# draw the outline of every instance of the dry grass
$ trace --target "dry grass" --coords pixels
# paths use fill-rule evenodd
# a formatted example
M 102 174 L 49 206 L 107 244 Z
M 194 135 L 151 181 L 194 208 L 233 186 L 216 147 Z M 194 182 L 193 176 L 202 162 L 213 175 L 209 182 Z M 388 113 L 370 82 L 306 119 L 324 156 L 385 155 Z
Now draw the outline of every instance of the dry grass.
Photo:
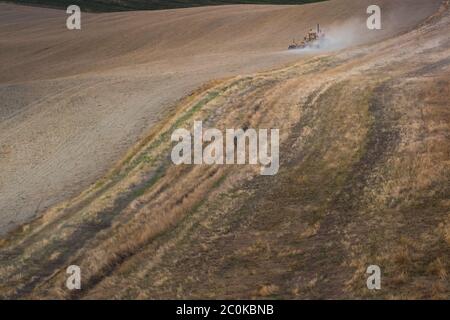
M 3 279 L 0 294 L 4 297 L 43 298 L 369 298 L 443 299 L 449 297 L 448 279 L 450 238 L 449 203 L 450 185 L 448 94 L 450 87 L 448 62 L 438 72 L 428 66 L 450 55 L 450 45 L 436 47 L 431 55 L 414 45 L 417 35 L 427 33 L 429 38 L 439 38 L 443 33 L 432 24 L 398 39 L 398 43 L 411 51 L 409 56 L 391 50 L 388 42 L 370 50 L 358 49 L 324 57 L 318 57 L 278 70 L 213 83 L 180 102 L 170 117 L 156 128 L 114 168 L 106 178 L 76 198 L 50 210 L 47 214 L 14 234 L 1 244 L 0 275 Z M 174 128 L 190 128 L 197 118 L 215 128 L 280 128 L 282 169 L 275 177 L 261 177 L 257 166 L 172 166 L 168 158 L 171 146 L 169 137 Z M 75 293 L 65 290 L 65 267 L 70 264 L 80 265 L 83 272 L 83 291 Z M 366 267 L 377 263 L 382 269 L 382 290 L 373 293 L 366 288 Z M 450 27 L 449 14 L 442 16 L 446 30 Z

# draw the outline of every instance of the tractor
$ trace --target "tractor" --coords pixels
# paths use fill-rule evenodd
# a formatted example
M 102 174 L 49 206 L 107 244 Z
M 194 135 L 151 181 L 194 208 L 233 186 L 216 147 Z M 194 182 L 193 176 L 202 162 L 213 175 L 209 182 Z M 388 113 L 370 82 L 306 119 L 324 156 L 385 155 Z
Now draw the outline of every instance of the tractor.
M 291 43 L 288 48 L 289 50 L 300 49 L 312 48 L 315 49 L 320 49 L 321 45 L 322 44 L 325 37 L 325 33 L 320 29 L 320 25 L 318 23 L 317 25 L 317 30 L 310 29 L 308 33 L 304 36 L 303 40 L 299 43 L 297 43 L 294 38 L 292 45 Z

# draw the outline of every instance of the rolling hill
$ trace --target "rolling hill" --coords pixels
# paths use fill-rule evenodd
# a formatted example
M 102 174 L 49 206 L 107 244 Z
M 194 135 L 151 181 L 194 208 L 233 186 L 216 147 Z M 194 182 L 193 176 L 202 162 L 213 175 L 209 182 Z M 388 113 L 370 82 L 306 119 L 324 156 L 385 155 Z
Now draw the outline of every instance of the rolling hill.
M 2 60 L 7 61 L 0 78 L 3 101 L 0 128 L 3 139 L 1 200 L 4 228 L 19 208 L 35 209 L 41 198 L 56 197 L 30 222 L 32 214 L 22 215 L 23 224 L 3 237 L 0 246 L 0 296 L 4 298 L 122 299 L 199 298 L 281 298 L 448 299 L 450 292 L 448 277 L 450 249 L 450 144 L 448 139 L 450 132 L 450 16 L 449 1 L 382 1 L 389 18 L 385 30 L 372 36 L 365 34 L 338 50 L 301 55 L 286 53 L 283 45 L 295 30 L 306 28 L 320 19 L 327 29 L 346 31 L 353 36 L 364 21 L 355 16 L 371 1 L 338 0 L 297 7 L 260 7 L 234 6 L 149 12 L 88 15 L 85 28 L 96 31 L 68 37 L 56 27 L 61 20 L 57 11 L 33 8 L 3 7 L 6 11 L 25 10 L 20 16 L 36 14 L 36 19 L 17 26 L 1 18 Z M 279 175 L 269 177 L 259 176 L 259 166 L 174 166 L 170 160 L 171 134 L 176 128 L 190 128 L 198 118 L 214 128 L 280 128 L 282 160 Z M 66 266 L 74 264 L 82 267 L 83 291 L 72 292 L 65 289 Z M 383 269 L 382 291 L 368 291 L 366 287 L 366 266 L 376 264 Z M 25 200 L 17 205 L 17 193 Z M 123 29 L 111 31 L 111 24 Z M 200 32 L 209 25 L 209 33 Z

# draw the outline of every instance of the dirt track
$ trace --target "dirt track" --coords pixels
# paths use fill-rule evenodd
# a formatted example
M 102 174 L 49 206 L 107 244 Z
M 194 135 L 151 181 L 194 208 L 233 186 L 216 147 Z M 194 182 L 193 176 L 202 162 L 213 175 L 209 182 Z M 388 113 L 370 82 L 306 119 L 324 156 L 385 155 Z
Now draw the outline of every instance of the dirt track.
M 303 57 L 287 53 L 283 50 L 292 39 L 318 22 L 330 29 L 356 18 L 361 27 L 368 1 L 344 0 L 296 7 L 268 6 L 234 6 L 173 10 L 157 12 L 135 12 L 93 15 L 83 15 L 83 31 L 66 31 L 65 26 L 65 13 L 61 11 L 0 4 L 0 171 L 0 234 L 29 219 L 51 205 L 75 194 L 104 174 L 116 160 L 160 119 L 164 116 L 175 102 L 208 80 L 270 68 Z M 360 43 L 387 38 L 410 29 L 437 9 L 441 1 L 419 0 L 385 1 L 377 1 L 382 3 L 390 23 L 383 32 L 375 33 L 373 38 L 357 38 Z

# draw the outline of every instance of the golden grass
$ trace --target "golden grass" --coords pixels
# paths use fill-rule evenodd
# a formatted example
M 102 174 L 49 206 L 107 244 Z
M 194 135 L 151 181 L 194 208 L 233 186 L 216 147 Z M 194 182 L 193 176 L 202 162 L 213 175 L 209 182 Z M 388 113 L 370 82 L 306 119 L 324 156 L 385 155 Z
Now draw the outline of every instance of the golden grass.
M 278 70 L 211 83 L 178 103 L 171 116 L 157 126 L 114 167 L 107 176 L 77 197 L 50 210 L 42 217 L 14 233 L 1 244 L 2 251 L 12 257 L 0 260 L 1 296 L 35 298 L 322 298 L 380 298 L 435 299 L 448 298 L 448 283 L 450 231 L 449 208 L 449 143 L 445 138 L 449 131 L 448 96 L 441 94 L 450 90 L 448 75 L 415 77 L 411 82 L 408 68 L 376 69 L 369 74 L 364 74 L 364 59 L 360 58 L 361 71 L 350 57 L 334 56 L 315 58 Z M 216 128 L 279 128 L 281 133 L 282 167 L 277 177 L 260 177 L 258 166 L 172 166 L 167 156 L 171 146 L 169 137 L 174 128 L 190 128 L 197 118 Z M 65 267 L 70 264 L 81 265 L 84 291 L 73 293 L 65 289 Z M 366 288 L 366 267 L 377 263 L 382 269 L 382 290 L 373 293 Z M 373 66 L 372 55 L 367 63 Z

